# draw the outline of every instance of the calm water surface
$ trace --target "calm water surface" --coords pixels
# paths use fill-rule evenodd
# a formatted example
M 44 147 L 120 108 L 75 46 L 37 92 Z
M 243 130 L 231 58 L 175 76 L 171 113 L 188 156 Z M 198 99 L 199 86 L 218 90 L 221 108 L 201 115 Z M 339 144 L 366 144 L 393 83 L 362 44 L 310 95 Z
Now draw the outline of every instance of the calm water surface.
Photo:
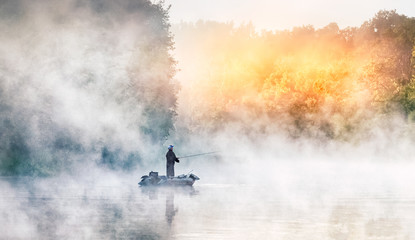
M 136 181 L 132 183 L 130 178 L 116 183 L 91 183 L 75 184 L 76 181 L 67 182 L 62 180 L 39 180 L 27 178 L 1 178 L 0 183 L 0 239 L 320 239 L 415 239 L 415 199 L 410 191 L 396 191 L 394 187 L 361 183 L 358 187 L 340 185 L 327 187 L 305 181 L 290 189 L 291 185 L 259 184 L 209 184 L 202 181 L 196 183 L 194 187 L 176 188 L 139 188 Z

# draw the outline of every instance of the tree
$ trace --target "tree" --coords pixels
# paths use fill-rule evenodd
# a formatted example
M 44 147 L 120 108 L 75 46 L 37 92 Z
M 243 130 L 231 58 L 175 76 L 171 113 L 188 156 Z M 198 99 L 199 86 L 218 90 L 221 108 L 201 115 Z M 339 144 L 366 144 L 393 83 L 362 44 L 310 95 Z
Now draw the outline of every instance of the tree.
M 174 125 L 178 86 L 173 78 L 176 70 L 175 61 L 171 55 L 173 44 L 167 12 L 162 3 L 154 4 L 150 0 L 92 1 L 31 1 L 15 0 L 0 3 L 0 29 L 9 34 L 3 34 L 0 38 L 0 51 L 4 53 L 0 58 L 0 175 L 36 175 L 41 176 L 57 174 L 61 171 L 72 171 L 76 164 L 98 163 L 114 169 L 130 170 L 142 162 L 144 153 L 151 152 L 163 143 L 170 132 L 174 130 Z
M 362 51 L 368 52 L 368 62 L 365 67 L 365 72 L 364 79 L 368 88 L 371 89 L 373 97 L 375 103 L 383 103 L 380 105 L 387 108 L 398 99 L 405 86 L 410 83 L 413 70 L 411 62 L 412 53 L 412 49 L 414 45 L 415 33 L 415 18 L 408 18 L 407 16 L 396 13 L 396 11 L 379 11 L 372 19 L 366 22 L 361 26 L 359 34 L 363 36 Z

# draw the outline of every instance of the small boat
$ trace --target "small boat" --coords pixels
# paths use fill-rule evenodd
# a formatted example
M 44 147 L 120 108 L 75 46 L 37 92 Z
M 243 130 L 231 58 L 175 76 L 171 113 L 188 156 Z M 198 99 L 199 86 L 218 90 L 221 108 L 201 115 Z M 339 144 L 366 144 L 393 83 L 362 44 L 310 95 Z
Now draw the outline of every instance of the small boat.
M 152 171 L 148 174 L 150 175 L 145 175 L 141 177 L 141 181 L 138 184 L 141 186 L 192 186 L 196 180 L 200 180 L 200 178 L 195 175 L 191 173 L 187 174 L 182 174 L 178 176 L 174 177 L 168 178 L 165 176 L 158 176 L 158 172 L 154 172 Z

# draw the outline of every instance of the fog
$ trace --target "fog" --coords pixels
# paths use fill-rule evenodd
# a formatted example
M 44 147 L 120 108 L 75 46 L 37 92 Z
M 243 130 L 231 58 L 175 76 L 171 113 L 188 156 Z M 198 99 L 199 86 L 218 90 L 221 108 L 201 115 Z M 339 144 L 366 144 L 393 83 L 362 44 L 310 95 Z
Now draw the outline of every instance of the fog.
M 332 24 L 323 29 L 299 28 L 288 33 L 255 33 L 253 27 L 211 22 L 169 27 L 168 6 L 148 1 L 41 1 L 1 1 L 0 7 L 0 114 L 0 239 L 342 239 L 413 239 L 415 232 L 415 193 L 411 185 L 413 181 L 414 129 L 411 109 L 388 97 L 397 83 L 388 79 L 400 79 L 398 89 L 410 89 L 410 84 L 402 79 L 412 70 L 406 66 L 386 71 L 374 71 L 382 62 L 376 51 L 383 52 L 385 44 L 376 45 L 370 55 L 365 47 L 373 39 L 359 32 L 356 36 L 369 39 L 352 46 L 331 38 L 333 33 L 343 36 L 345 32 Z M 176 175 L 191 172 L 202 178 L 189 188 L 144 188 L 137 185 L 141 176 L 153 170 L 165 175 L 165 155 L 168 144 L 173 144 L 177 157 L 210 152 L 216 153 L 181 159 L 175 167 Z M 307 42 L 309 36 L 298 37 L 305 32 L 318 32 L 317 44 L 297 47 L 296 42 Z M 407 59 L 405 47 L 390 59 Z M 382 89 L 366 85 L 367 79 L 386 87 Z M 328 54 L 318 54 L 312 48 L 328 50 Z M 392 43 L 386 47 L 393 53 L 396 46 Z M 377 106 L 380 98 L 387 99 Z
M 175 91 L 171 77 L 174 73 L 173 60 L 168 54 L 171 44 L 164 13 L 161 6 L 151 4 L 145 1 L 124 1 L 117 4 L 110 1 L 94 1 L 83 3 L 79 1 L 49 2 L 6 1 L 2 3 L 2 16 L 1 27 L 3 33 L 1 37 L 1 81 L 2 141 L 5 149 L 2 153 L 2 171 L 6 174 L 41 175 L 53 175 L 63 169 L 67 170 L 75 163 L 87 164 L 98 162 L 108 165 L 112 168 L 126 168 L 133 167 L 140 163 L 142 156 L 150 158 L 158 147 L 147 147 L 150 143 L 163 139 L 172 127 L 172 121 Z

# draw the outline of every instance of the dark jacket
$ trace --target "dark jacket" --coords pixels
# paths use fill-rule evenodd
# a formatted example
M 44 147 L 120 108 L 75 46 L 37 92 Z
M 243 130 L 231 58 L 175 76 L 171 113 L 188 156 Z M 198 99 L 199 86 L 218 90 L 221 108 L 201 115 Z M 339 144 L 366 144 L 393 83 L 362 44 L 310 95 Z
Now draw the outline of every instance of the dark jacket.
M 166 155 L 166 173 L 167 177 L 174 177 L 174 166 L 175 162 L 179 162 L 179 161 L 175 154 L 172 150 L 169 150 Z
M 178 159 L 173 151 L 174 150 L 169 150 L 166 155 L 167 163 L 168 164 L 172 164 L 174 165 L 176 160 L 178 160 Z

